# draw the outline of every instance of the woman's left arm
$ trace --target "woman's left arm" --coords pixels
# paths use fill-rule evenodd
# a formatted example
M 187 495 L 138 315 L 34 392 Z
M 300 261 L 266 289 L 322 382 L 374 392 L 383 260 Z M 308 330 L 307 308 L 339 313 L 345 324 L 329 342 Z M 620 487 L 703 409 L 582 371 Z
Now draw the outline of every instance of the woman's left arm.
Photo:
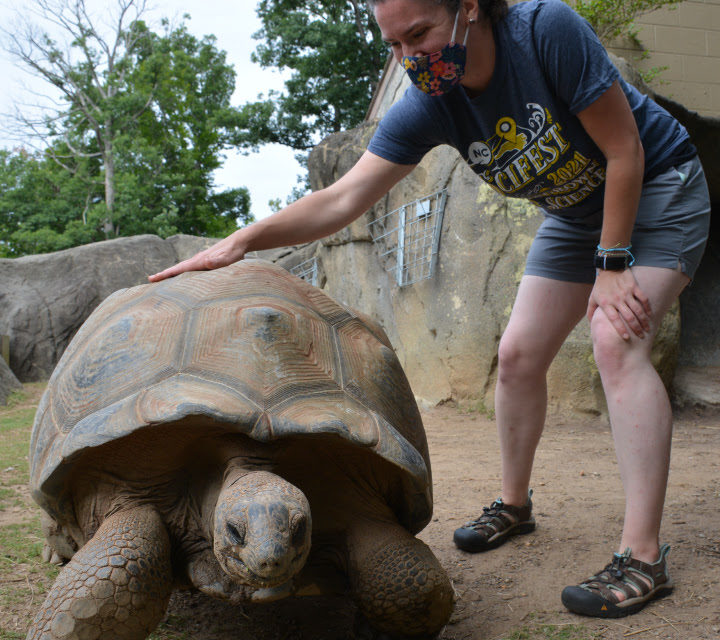
M 603 153 L 607 161 L 603 216 L 600 246 L 609 249 L 629 246 L 642 188 L 644 169 L 644 154 L 635 120 L 619 82 L 615 81 L 605 93 L 589 106 L 577 114 L 584 128 Z M 599 270 L 588 304 L 587 316 L 590 321 L 598 308 L 602 309 L 621 337 L 627 341 L 630 337 L 628 328 L 641 339 L 650 328 L 650 306 L 648 298 L 641 290 L 629 268 L 623 271 Z

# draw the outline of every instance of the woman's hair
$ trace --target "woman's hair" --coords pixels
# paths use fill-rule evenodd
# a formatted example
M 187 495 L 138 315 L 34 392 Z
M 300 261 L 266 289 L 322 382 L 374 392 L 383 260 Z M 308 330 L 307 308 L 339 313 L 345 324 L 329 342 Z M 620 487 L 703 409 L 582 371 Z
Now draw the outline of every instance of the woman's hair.
M 479 8 L 484 16 L 490 20 L 491 24 L 496 24 L 506 15 L 508 7 L 506 0 L 477 0 Z M 451 13 L 455 14 L 459 9 L 461 5 L 461 0 L 429 0 L 439 4 L 444 5 Z M 366 0 L 371 9 L 378 4 L 380 4 L 386 0 Z M 419 1 L 429 1 L 427 0 L 416 0 Z

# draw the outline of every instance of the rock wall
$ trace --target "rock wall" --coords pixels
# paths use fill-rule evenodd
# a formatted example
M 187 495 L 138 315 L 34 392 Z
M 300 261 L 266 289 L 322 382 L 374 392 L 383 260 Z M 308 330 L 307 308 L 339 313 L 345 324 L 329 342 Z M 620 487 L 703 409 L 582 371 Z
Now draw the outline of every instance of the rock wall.
M 73 335 L 96 306 L 113 291 L 146 282 L 147 275 L 163 269 L 203 249 L 214 241 L 190 236 L 174 236 L 165 240 L 156 236 L 147 235 L 95 243 L 58 252 L 11 259 L 0 259 L 0 335 L 10 336 L 10 368 L 21 381 L 36 381 L 48 378 Z

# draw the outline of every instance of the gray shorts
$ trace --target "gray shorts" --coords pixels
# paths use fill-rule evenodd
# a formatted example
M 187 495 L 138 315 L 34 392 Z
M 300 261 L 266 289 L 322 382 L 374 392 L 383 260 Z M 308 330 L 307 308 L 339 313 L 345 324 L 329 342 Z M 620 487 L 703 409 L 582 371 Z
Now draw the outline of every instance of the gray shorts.
M 631 239 L 634 266 L 648 266 L 678 269 L 692 278 L 701 260 L 709 232 L 710 218 L 710 203 L 707 184 L 700 161 L 695 157 L 654 177 L 643 184 L 636 220 Z M 596 275 L 593 258 L 601 233 L 602 211 L 582 219 L 564 217 L 546 212 L 527 257 L 525 274 L 572 282 L 593 283 Z

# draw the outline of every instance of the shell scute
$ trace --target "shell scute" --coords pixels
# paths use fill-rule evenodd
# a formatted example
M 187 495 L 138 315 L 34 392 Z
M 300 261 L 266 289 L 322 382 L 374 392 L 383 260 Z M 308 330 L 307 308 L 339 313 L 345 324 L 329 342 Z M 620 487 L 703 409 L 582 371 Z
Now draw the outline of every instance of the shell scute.
M 172 423 L 190 415 L 205 416 L 226 424 L 251 425 L 258 421 L 262 413 L 262 408 L 246 396 L 237 388 L 224 384 L 220 381 L 212 381 L 187 373 L 181 373 L 149 389 L 143 391 L 135 402 L 137 421 L 141 424 L 154 425 Z M 193 389 L 192 395 L 188 393 L 188 389 Z
M 392 349 L 379 342 L 376 336 L 368 331 L 358 318 L 338 328 L 338 351 L 342 356 L 344 387 L 345 391 L 375 414 L 382 416 L 400 432 L 417 450 L 426 455 L 427 447 L 423 430 L 416 427 L 421 421 L 411 389 L 399 362 Z
M 330 329 L 326 324 L 292 306 L 270 306 L 263 304 L 238 308 L 236 301 L 210 305 L 198 311 L 192 320 L 195 343 L 186 353 L 182 367 L 183 371 L 224 382 L 237 389 L 259 406 L 267 410 L 291 397 L 311 390 L 326 391 L 338 389 L 337 374 L 337 358 Z
M 149 386 L 173 374 L 176 370 L 177 353 L 182 343 L 185 310 L 177 307 L 173 302 L 157 301 L 146 298 L 135 303 L 131 311 L 112 311 L 105 323 L 96 325 L 95 331 L 65 358 L 61 362 L 63 375 L 59 375 L 50 387 L 53 393 L 52 408 L 52 420 L 59 432 L 68 433 L 85 416 L 122 400 L 140 388 Z
M 329 393 L 313 393 L 304 395 L 301 402 L 289 401 L 282 405 L 276 406 L 270 417 L 270 428 L 275 438 L 304 432 L 318 434 L 322 433 L 339 435 L 363 447 L 375 447 L 379 440 L 378 420 L 363 406 L 341 391 Z

